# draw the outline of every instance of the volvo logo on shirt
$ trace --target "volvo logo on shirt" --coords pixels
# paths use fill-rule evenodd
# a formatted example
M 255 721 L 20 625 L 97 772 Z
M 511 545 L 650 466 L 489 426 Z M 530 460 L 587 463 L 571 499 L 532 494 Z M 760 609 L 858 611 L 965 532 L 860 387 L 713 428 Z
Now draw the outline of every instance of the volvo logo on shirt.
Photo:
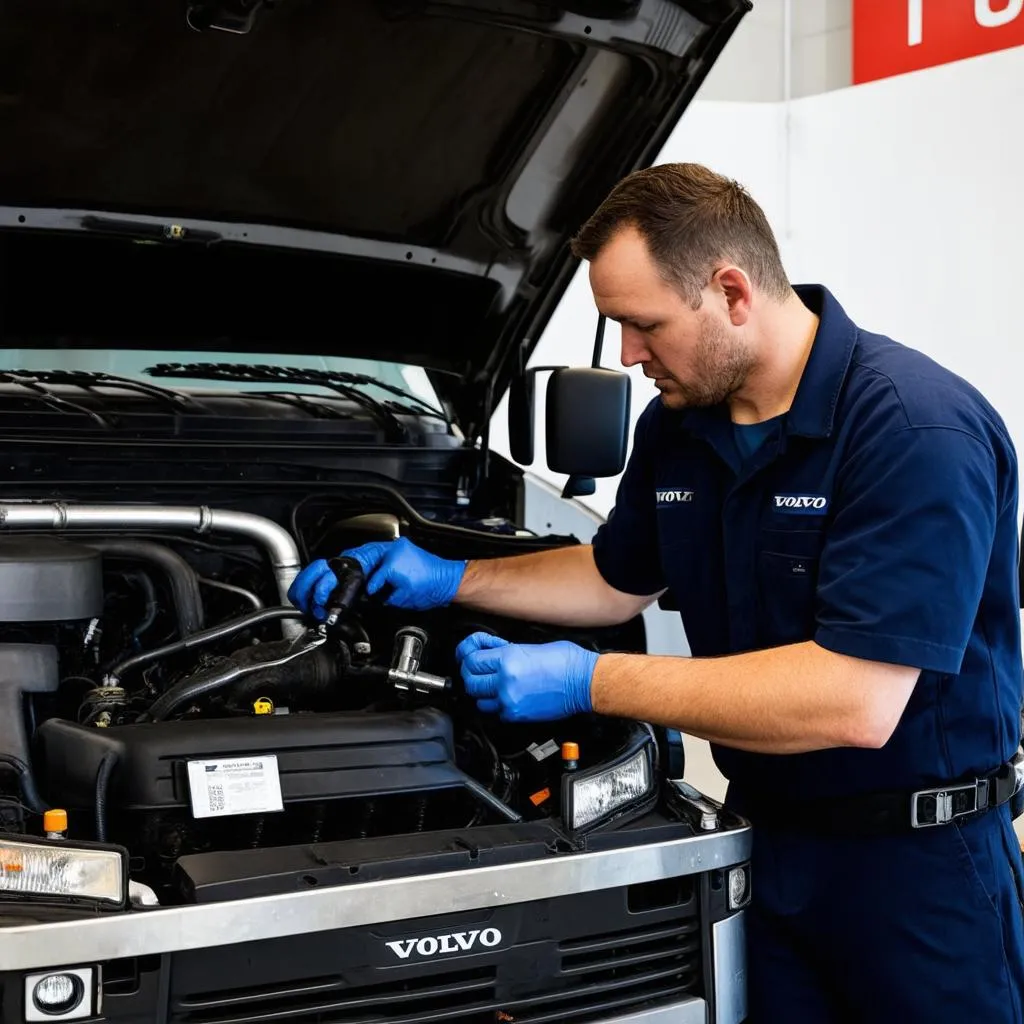
M 679 489 L 657 489 L 655 493 L 656 497 L 656 504 L 660 507 L 673 504 L 692 503 L 694 494 L 692 489 Z
M 825 495 L 807 494 L 775 494 L 773 498 L 773 506 L 776 511 L 789 514 L 821 514 L 827 510 L 829 499 Z
M 440 935 L 389 941 L 384 944 L 400 959 L 405 960 L 414 952 L 420 957 L 428 958 L 440 955 L 472 951 L 479 947 L 490 949 L 500 946 L 503 934 L 496 928 L 490 927 L 481 930 L 477 929 Z

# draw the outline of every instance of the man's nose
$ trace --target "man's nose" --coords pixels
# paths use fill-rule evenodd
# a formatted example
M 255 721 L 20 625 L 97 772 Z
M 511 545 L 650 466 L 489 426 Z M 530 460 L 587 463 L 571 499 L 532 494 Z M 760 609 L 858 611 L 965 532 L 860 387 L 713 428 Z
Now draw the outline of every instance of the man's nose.
M 620 360 L 623 366 L 627 368 L 650 360 L 651 356 L 643 336 L 637 329 L 624 324 L 621 329 L 621 351 Z

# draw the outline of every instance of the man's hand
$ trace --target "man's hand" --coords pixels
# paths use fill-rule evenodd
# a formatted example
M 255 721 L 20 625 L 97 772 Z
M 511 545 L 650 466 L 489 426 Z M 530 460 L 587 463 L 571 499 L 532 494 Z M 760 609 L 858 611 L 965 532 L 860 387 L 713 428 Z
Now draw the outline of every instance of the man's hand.
M 464 639 L 456 651 L 467 693 L 476 700 L 481 712 L 499 713 L 502 720 L 511 722 L 548 721 L 591 711 L 590 689 L 591 680 L 598 655 L 568 641 L 561 641 L 538 645 L 514 645 L 492 634 L 477 632 Z
M 393 589 L 384 602 L 389 606 L 413 610 L 427 610 L 449 604 L 459 590 L 467 562 L 443 559 L 426 552 L 404 537 L 394 541 L 368 543 L 341 553 L 358 561 L 367 579 L 366 593 L 373 595 L 387 585 Z M 322 622 L 326 617 L 325 606 L 337 584 L 337 579 L 324 558 L 311 563 L 297 575 L 288 592 L 289 599 L 301 610 Z

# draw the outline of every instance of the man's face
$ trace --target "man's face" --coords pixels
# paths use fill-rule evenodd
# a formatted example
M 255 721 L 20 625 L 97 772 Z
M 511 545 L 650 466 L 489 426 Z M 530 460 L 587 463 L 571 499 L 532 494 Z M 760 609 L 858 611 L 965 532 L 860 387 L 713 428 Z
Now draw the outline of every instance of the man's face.
M 599 312 L 621 324 L 622 342 L 621 362 L 625 367 L 642 364 L 644 375 L 653 380 L 665 406 L 675 409 L 720 404 L 741 387 L 754 365 L 753 355 L 740 330 L 731 323 L 724 302 L 708 302 L 709 290 L 705 290 L 705 301 L 700 309 L 694 311 L 675 288 L 660 275 L 640 234 L 632 227 L 621 228 L 590 264 L 590 283 Z

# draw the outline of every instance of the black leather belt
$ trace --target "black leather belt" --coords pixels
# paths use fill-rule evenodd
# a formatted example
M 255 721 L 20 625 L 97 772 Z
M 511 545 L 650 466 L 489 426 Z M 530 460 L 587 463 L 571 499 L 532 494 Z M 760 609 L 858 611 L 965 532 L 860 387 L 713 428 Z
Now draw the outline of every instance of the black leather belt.
M 729 806 L 750 821 L 755 829 L 828 835 L 862 836 L 904 833 L 952 824 L 963 824 L 1024 794 L 1024 758 L 1019 755 L 986 776 L 921 790 L 870 793 L 862 795 L 793 802 L 780 793 L 772 796 L 743 794 L 727 801 Z M 1015 800 L 1014 814 L 1019 814 L 1020 801 Z

